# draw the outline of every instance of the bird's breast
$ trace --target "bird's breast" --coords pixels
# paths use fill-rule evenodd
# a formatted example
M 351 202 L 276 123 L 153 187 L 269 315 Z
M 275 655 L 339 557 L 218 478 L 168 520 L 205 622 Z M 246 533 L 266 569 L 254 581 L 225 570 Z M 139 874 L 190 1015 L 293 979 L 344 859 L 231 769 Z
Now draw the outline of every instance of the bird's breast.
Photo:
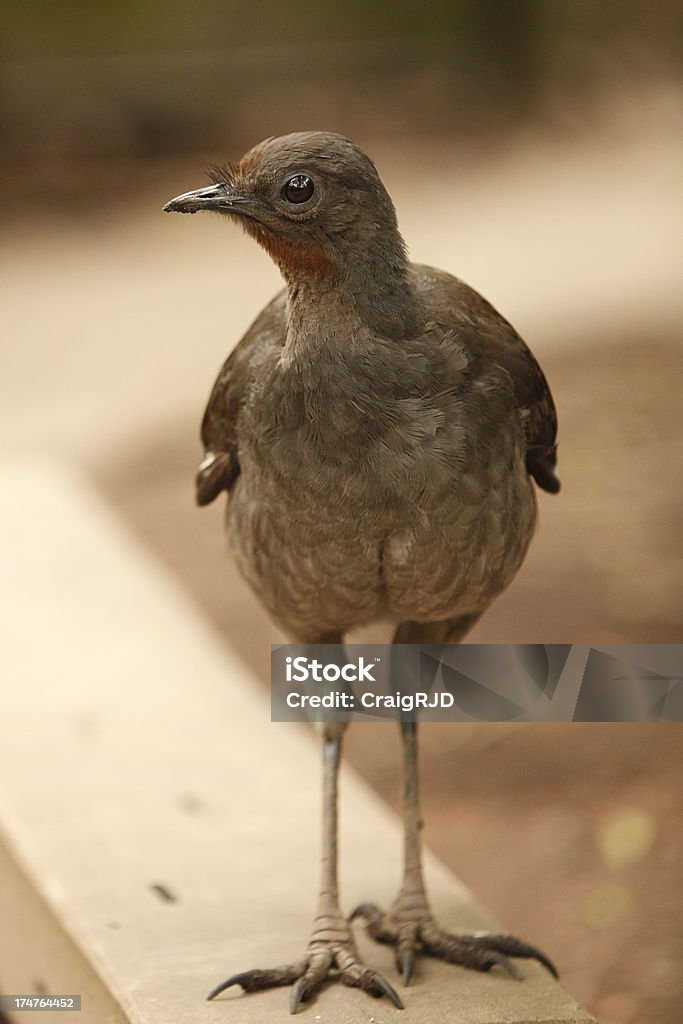
M 335 507 L 349 502 L 357 509 L 383 509 L 386 514 L 395 507 L 411 506 L 430 492 L 452 488 L 455 479 L 471 457 L 471 432 L 466 431 L 457 396 L 431 397 L 426 386 L 400 384 L 395 378 L 385 379 L 378 368 L 373 375 L 330 373 L 317 379 L 313 386 L 299 380 L 264 388 L 252 404 L 243 437 L 244 452 L 239 456 L 243 472 L 259 478 L 262 487 L 279 490 L 283 499 L 295 495 L 297 504 L 306 499 Z

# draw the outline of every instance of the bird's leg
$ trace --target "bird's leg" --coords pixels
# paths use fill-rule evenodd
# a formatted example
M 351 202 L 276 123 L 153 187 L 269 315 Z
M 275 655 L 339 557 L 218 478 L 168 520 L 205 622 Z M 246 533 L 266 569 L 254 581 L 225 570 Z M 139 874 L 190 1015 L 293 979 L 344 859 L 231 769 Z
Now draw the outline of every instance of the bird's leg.
M 417 726 L 415 722 L 401 721 L 403 760 L 404 869 L 401 889 L 387 914 L 374 903 L 363 903 L 354 910 L 351 919 L 360 918 L 365 921 L 369 935 L 377 941 L 394 944 L 396 948 L 396 965 L 405 986 L 410 982 L 417 954 L 424 953 L 476 970 L 487 971 L 498 965 L 515 978 L 522 979 L 522 974 L 509 957 L 533 958 L 541 962 L 555 977 L 558 973 L 551 961 L 538 949 L 510 935 L 481 933 L 471 934 L 451 934 L 444 931 L 434 922 L 428 902 L 422 873 L 420 831 L 422 826 L 419 804 Z
M 238 984 L 247 992 L 291 984 L 290 1013 L 296 1013 L 301 1003 L 310 1000 L 321 987 L 333 969 L 344 984 L 362 989 L 376 998 L 386 994 L 398 1008 L 404 1008 L 400 998 L 389 983 L 359 960 L 349 924 L 339 907 L 337 862 L 338 846 L 338 774 L 345 723 L 326 723 L 323 727 L 323 793 L 321 887 L 311 936 L 305 955 L 298 962 L 268 970 L 253 970 L 233 975 L 214 989 L 207 998 L 212 999 L 230 986 Z

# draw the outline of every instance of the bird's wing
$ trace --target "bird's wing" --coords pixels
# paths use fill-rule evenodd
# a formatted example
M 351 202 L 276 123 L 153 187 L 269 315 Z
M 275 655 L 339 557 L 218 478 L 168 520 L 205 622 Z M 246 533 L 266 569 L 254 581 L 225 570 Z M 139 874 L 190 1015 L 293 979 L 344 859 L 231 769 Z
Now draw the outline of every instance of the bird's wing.
M 463 282 L 443 272 L 425 268 L 416 268 L 423 279 L 422 286 L 434 291 L 441 308 L 448 308 L 457 327 L 457 335 L 464 341 L 469 359 L 484 372 L 491 363 L 504 369 L 511 379 L 515 401 L 523 421 L 527 445 L 526 464 L 529 473 L 541 488 L 551 493 L 560 491 L 560 481 L 557 472 L 557 415 L 549 385 L 537 361 L 528 347 L 516 331 L 494 308 L 489 302 Z
M 209 504 L 224 490 L 229 491 L 240 472 L 239 455 L 239 423 L 240 413 L 251 376 L 252 368 L 264 349 L 275 346 L 282 347 L 285 339 L 285 292 L 283 291 L 263 310 L 225 361 L 211 392 L 201 426 L 201 437 L 204 447 L 204 457 L 199 465 L 196 477 L 196 499 L 200 507 Z

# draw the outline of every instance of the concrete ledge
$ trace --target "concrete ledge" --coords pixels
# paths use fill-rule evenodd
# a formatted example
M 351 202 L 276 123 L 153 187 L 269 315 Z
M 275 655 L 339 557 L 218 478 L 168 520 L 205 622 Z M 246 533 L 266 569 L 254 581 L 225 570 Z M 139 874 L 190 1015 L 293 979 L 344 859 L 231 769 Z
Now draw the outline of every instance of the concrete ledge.
M 229 971 L 281 963 L 300 954 L 308 933 L 317 883 L 319 772 L 318 744 L 301 728 L 270 724 L 267 702 L 179 588 L 76 472 L 57 463 L 4 465 L 0 569 L 8 597 L 3 608 L 5 679 L 0 696 L 0 825 L 4 846 L 0 868 L 0 980 L 4 992 L 30 992 L 39 981 L 52 993 L 82 991 L 83 1012 L 61 1016 L 89 1024 L 211 1024 L 266 1024 L 287 1019 L 287 994 L 281 990 L 246 997 L 236 991 L 209 1005 L 204 994 Z M 402 1024 L 588 1024 L 592 1019 L 537 964 L 524 964 L 525 982 L 519 985 L 498 972 L 482 975 L 424 960 L 407 995 L 405 1012 L 333 984 L 300 1017 L 325 1024 L 396 1021 Z M 367 897 L 387 902 L 393 895 L 399 879 L 400 848 L 396 821 L 349 770 L 342 777 L 341 884 L 345 908 Z M 443 866 L 429 858 L 426 872 L 442 922 L 453 927 L 488 927 L 495 923 Z M 358 940 L 367 961 L 394 980 L 391 950 Z

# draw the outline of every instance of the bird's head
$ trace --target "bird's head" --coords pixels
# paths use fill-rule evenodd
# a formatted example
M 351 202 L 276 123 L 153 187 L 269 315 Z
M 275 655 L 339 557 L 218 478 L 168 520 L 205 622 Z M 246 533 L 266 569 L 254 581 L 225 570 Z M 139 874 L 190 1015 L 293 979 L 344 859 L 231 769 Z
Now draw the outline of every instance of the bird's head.
M 163 208 L 169 212 L 194 213 L 205 210 L 232 216 L 267 250 L 290 282 L 328 277 L 347 277 L 351 267 L 371 260 L 388 271 L 405 265 L 405 250 L 397 226 L 394 207 L 371 160 L 346 137 L 327 132 L 305 132 L 267 139 L 250 150 L 237 164 L 210 169 L 211 185 L 176 197 Z

